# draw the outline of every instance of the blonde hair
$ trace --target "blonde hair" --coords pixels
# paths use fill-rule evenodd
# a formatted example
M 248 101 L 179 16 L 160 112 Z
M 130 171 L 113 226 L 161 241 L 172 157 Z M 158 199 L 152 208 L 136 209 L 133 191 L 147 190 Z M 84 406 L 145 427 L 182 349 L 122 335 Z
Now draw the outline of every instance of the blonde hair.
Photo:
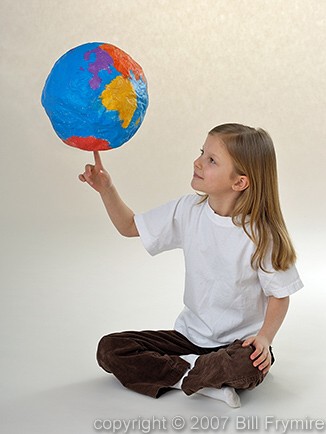
M 209 134 L 218 136 L 225 145 L 233 161 L 235 170 L 238 175 L 246 175 L 249 181 L 249 186 L 241 194 L 236 202 L 232 217 L 234 224 L 241 226 L 255 245 L 256 249 L 251 260 L 251 265 L 266 271 L 264 267 L 264 259 L 271 247 L 271 263 L 275 270 L 286 270 L 296 261 L 296 254 L 288 233 L 281 210 L 279 198 L 276 157 L 273 143 L 271 137 L 265 130 L 232 123 L 218 126 L 212 129 Z M 249 215 L 249 223 L 249 231 L 247 224 Z

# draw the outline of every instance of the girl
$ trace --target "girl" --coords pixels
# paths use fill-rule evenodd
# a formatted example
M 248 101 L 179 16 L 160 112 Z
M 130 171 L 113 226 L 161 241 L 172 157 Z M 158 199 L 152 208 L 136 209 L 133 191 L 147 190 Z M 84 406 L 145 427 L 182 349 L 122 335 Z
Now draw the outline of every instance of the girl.
M 188 395 L 199 393 L 223 400 L 233 407 L 241 405 L 235 389 L 251 389 L 262 382 L 274 361 L 271 344 L 285 317 L 289 303 L 289 296 L 303 286 L 294 264 L 296 256 L 284 222 L 279 202 L 275 153 L 273 143 L 266 131 L 237 124 L 223 124 L 210 131 L 199 156 L 194 163 L 194 172 L 191 185 L 194 190 L 205 193 L 188 195 L 146 213 L 137 215 L 121 200 L 108 173 L 102 165 L 99 154 L 95 152 L 95 165 L 88 164 L 79 178 L 99 192 L 112 222 L 121 234 L 128 237 L 140 236 L 145 247 L 151 256 L 170 249 L 183 248 L 185 260 L 185 277 L 184 308 L 177 319 L 173 330 L 112 333 L 103 337 L 99 343 L 97 357 L 99 365 L 116 376 L 125 387 L 156 398 L 171 388 L 180 388 Z

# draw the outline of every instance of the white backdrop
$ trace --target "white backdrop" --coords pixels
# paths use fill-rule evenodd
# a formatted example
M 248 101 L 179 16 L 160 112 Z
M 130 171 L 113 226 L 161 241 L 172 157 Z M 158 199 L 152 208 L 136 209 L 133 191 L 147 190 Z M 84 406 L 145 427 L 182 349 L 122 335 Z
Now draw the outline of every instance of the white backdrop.
M 303 347 L 317 347 L 324 333 L 323 306 L 326 297 L 322 273 L 324 264 L 325 216 L 324 171 L 325 165 L 326 59 L 325 55 L 326 3 L 322 0 L 36 0 L 2 0 L 0 5 L 1 51 L 1 127 L 2 131 L 1 166 L 1 353 L 3 398 L 7 415 L 13 413 L 19 399 L 55 388 L 96 378 L 104 379 L 95 362 L 96 343 L 103 334 L 122 329 L 170 328 L 182 305 L 183 264 L 180 252 L 174 251 L 152 259 L 144 250 L 139 240 L 121 238 L 110 224 L 97 194 L 76 178 L 86 163 L 92 161 L 92 154 L 68 147 L 57 138 L 40 104 L 40 98 L 44 82 L 54 62 L 69 49 L 84 42 L 103 41 L 117 45 L 132 56 L 144 69 L 149 85 L 150 104 L 144 123 L 136 135 L 121 148 L 101 154 L 123 198 L 135 212 L 141 212 L 190 191 L 192 164 L 209 130 L 219 123 L 236 122 L 262 127 L 271 133 L 277 151 L 281 199 L 286 221 L 298 252 L 298 267 L 306 288 L 294 296 L 288 317 L 275 342 L 282 368 L 273 368 L 281 384 L 296 369 L 291 385 L 301 381 L 301 391 L 311 388 L 310 370 L 325 371 L 317 362 L 325 358 L 325 349 L 318 349 L 318 360 L 312 353 L 300 363 Z M 321 416 L 317 402 L 301 399 L 301 404 L 292 404 L 295 417 L 309 415 Z M 316 395 L 323 382 L 316 378 L 311 395 Z M 11 418 L 5 432 L 19 432 Z M 266 400 L 265 405 L 277 410 Z

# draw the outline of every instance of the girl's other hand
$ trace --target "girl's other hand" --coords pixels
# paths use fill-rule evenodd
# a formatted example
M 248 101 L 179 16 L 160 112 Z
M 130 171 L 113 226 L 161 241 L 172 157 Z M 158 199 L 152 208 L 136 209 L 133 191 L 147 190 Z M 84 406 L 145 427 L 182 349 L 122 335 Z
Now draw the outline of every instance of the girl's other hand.
M 98 192 L 101 193 L 113 186 L 112 180 L 108 172 L 104 168 L 98 151 L 94 151 L 94 157 L 95 163 L 94 165 L 90 164 L 86 164 L 84 173 L 79 175 L 79 179 L 83 182 L 87 182 L 90 186 Z
M 253 362 L 253 366 L 256 367 L 263 372 L 264 376 L 267 374 L 271 366 L 271 361 L 270 344 L 267 338 L 261 335 L 253 336 L 248 338 L 243 342 L 242 346 L 247 347 L 251 345 L 255 348 L 254 352 L 251 354 L 250 358 Z

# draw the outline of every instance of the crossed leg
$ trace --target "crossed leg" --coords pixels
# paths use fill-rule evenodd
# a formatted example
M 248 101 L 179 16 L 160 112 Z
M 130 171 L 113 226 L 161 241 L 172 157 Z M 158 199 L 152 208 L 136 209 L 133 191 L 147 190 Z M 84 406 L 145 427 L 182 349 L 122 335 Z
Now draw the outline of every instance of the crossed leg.
M 129 331 L 107 335 L 100 340 L 97 353 L 97 359 L 100 366 L 108 372 L 113 373 L 124 386 L 139 393 L 157 398 L 175 385 L 189 371 L 187 376 L 183 380 L 181 388 L 188 396 L 205 388 L 215 388 L 219 389 L 226 386 L 239 389 L 251 389 L 261 383 L 264 378 L 263 373 L 253 366 L 249 355 L 254 351 L 253 347 L 241 347 L 242 341 L 238 340 L 228 346 L 213 348 L 202 348 L 193 344 L 179 332 L 172 330 L 163 330 L 159 331 Z M 190 354 L 199 355 L 193 368 L 189 372 L 190 364 L 181 357 Z

